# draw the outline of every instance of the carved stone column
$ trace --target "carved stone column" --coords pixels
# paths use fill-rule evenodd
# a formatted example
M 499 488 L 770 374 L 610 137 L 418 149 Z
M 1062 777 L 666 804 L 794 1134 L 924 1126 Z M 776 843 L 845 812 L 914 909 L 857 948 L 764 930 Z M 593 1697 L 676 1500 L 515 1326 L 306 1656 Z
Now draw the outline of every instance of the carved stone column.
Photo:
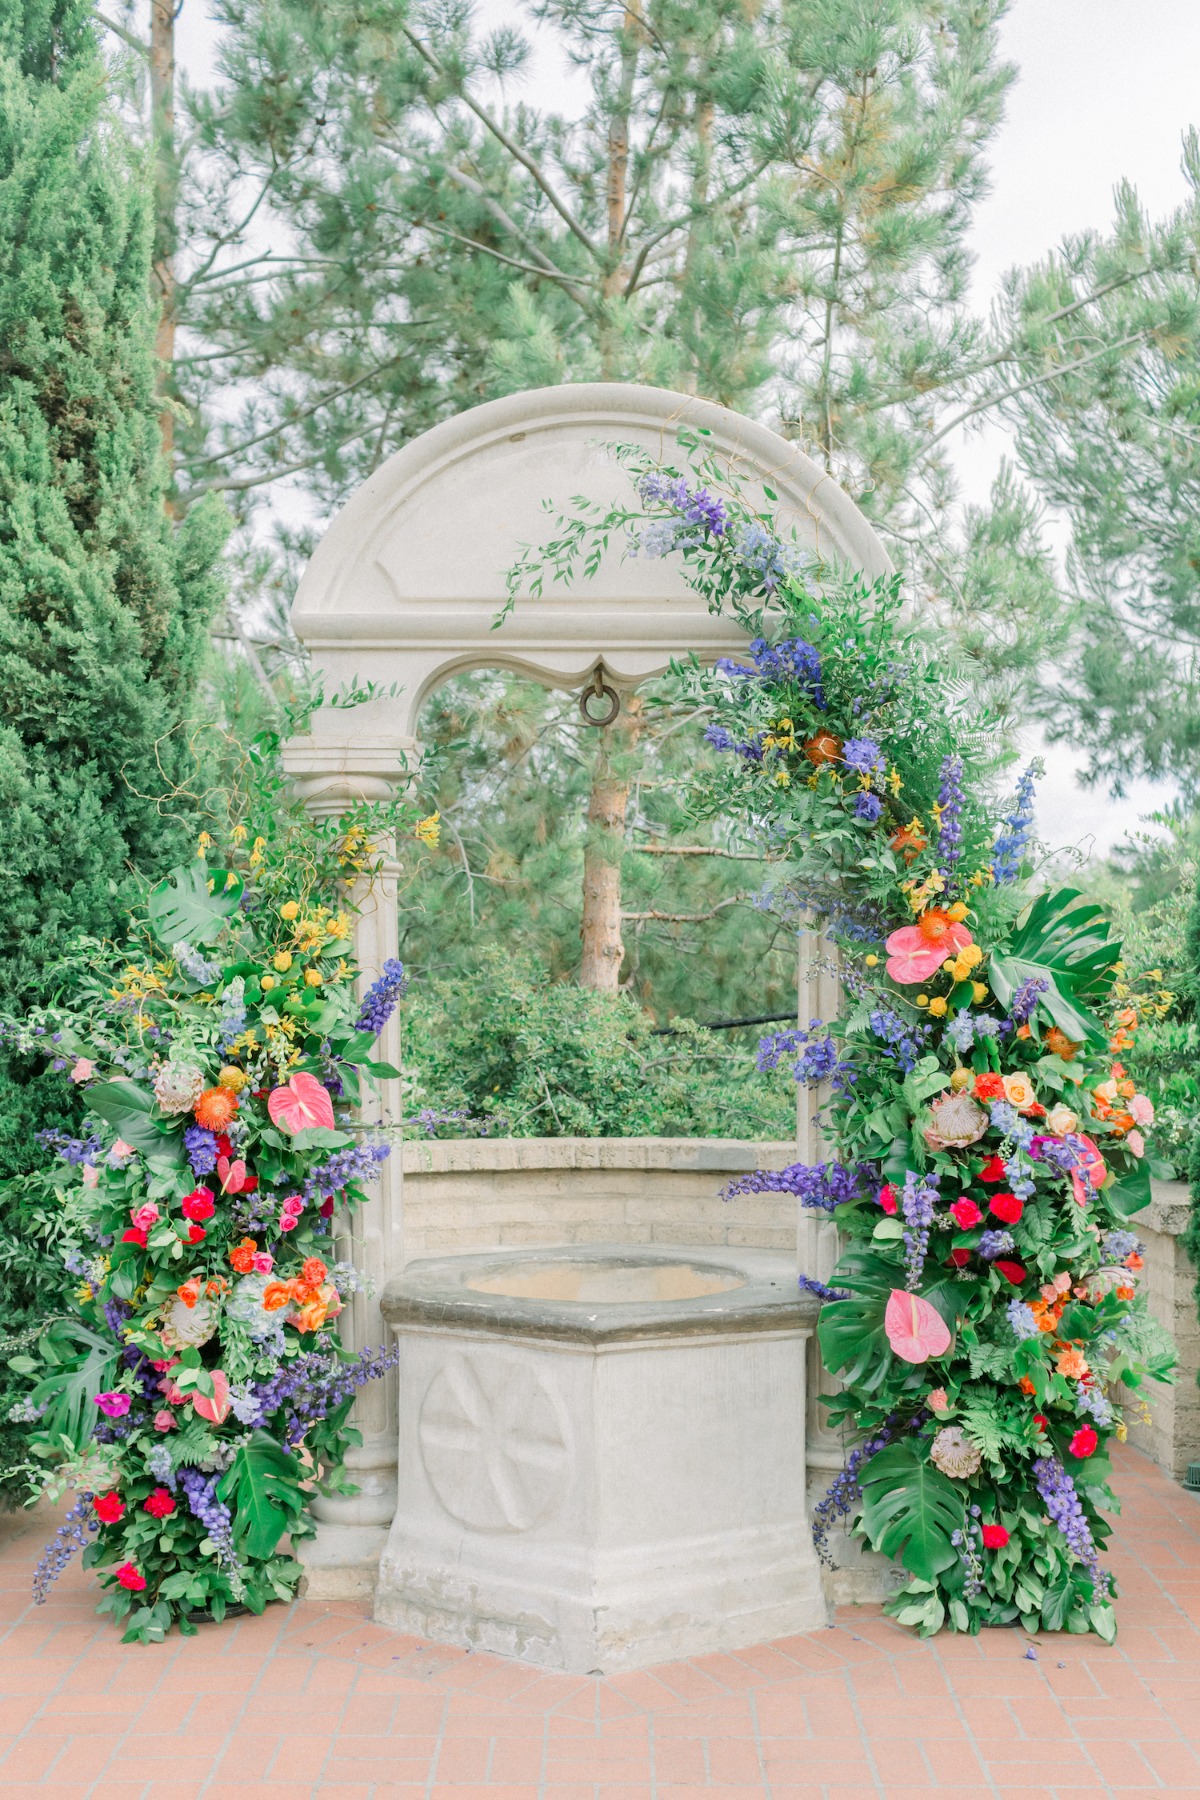
M 318 1522 L 317 1536 L 301 1546 L 309 1597 L 329 1599 L 356 1597 L 373 1592 L 379 1559 L 396 1508 L 398 1387 L 395 1372 L 360 1391 L 351 1416 L 364 1441 L 347 1452 L 346 1468 L 359 1490 L 354 1496 L 316 1497 L 311 1507 Z M 403 1269 L 401 1082 L 388 1079 L 359 1108 L 358 1125 L 365 1140 L 391 1142 L 392 1150 L 362 1208 L 334 1216 L 337 1256 L 352 1263 L 371 1289 L 350 1299 L 340 1321 L 341 1340 L 351 1350 L 386 1347 L 391 1337 L 379 1311 L 379 1298 L 388 1280 Z M 338 817 L 359 802 L 390 799 L 406 782 L 418 748 L 411 737 L 375 738 L 357 745 L 306 737 L 293 739 L 283 747 L 283 762 L 308 810 L 317 818 Z M 350 897 L 355 912 L 354 939 L 361 997 L 398 949 L 397 882 L 400 868 L 391 845 L 375 875 L 358 882 Z M 399 1068 L 401 1049 L 398 1011 L 381 1033 L 377 1058 Z

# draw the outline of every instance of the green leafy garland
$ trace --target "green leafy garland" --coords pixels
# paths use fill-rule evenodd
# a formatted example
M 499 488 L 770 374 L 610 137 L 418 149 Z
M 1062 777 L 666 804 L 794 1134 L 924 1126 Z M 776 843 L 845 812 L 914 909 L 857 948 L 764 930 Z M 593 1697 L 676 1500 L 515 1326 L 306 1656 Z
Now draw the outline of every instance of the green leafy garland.
M 849 1516 L 875 1549 L 900 1558 L 911 1579 L 887 1610 L 923 1632 L 1009 1623 L 1114 1636 L 1113 1581 L 1098 1559 L 1113 1508 L 1107 1443 L 1126 1434 L 1116 1388 L 1169 1377 L 1174 1354 L 1136 1290 L 1143 1250 L 1126 1219 L 1149 1201 L 1152 1165 L 1140 1132 L 1154 1114 L 1118 1061 L 1139 1024 L 1136 1006 L 1113 1004 L 1120 953 L 1101 910 L 1071 888 L 1030 894 L 1034 766 L 1008 806 L 995 801 L 1001 737 L 950 668 L 940 633 L 904 620 L 899 582 L 864 585 L 820 566 L 747 502 L 696 435 L 680 434 L 690 467 L 657 468 L 635 447 L 615 447 L 637 487 L 633 503 L 562 516 L 548 546 L 527 550 L 510 576 L 509 595 L 595 569 L 608 545 L 623 538 L 628 555 L 680 555 L 692 585 L 751 633 L 749 659 L 677 669 L 679 688 L 710 715 L 705 737 L 727 757 L 693 799 L 698 815 L 732 817 L 783 856 L 783 876 L 768 900 L 798 922 L 819 917 L 846 995 L 840 1017 L 762 1041 L 761 1065 L 790 1061 L 796 1077 L 825 1094 L 822 1125 L 837 1161 L 747 1177 L 732 1192 L 783 1188 L 836 1223 L 845 1248 L 829 1287 L 801 1276 L 825 1301 L 818 1333 L 826 1366 L 843 1380 L 829 1410 L 855 1447 L 813 1523 L 821 1547 L 834 1520 Z
M 13 1026 L 83 1092 L 86 1136 L 48 1133 L 62 1160 L 53 1184 L 73 1293 L 12 1365 L 31 1382 L 16 1415 L 30 1426 L 28 1476 L 35 1491 L 78 1496 L 34 1577 L 39 1601 L 76 1547 L 106 1588 L 100 1608 L 125 1626 L 125 1640 L 158 1641 L 172 1627 L 293 1596 L 302 1570 L 290 1549 L 313 1530 L 307 1510 L 312 1491 L 344 1491 L 344 1450 L 359 1437 L 347 1419 L 356 1389 L 395 1361 L 381 1351 L 351 1355 L 338 1345 L 335 1321 L 360 1278 L 331 1254 L 331 1214 L 360 1203 L 390 1146 L 360 1141 L 347 1110 L 397 1071 L 375 1058 L 374 1044 L 404 988 L 400 963 L 390 962 L 360 1003 L 356 999 L 350 911 L 318 901 L 328 881 L 281 896 L 282 869 L 261 837 L 236 853 L 245 873 L 197 860 L 155 887 L 123 959 L 94 944 L 69 1002 Z M 336 865 L 342 889 L 371 867 L 373 852 L 361 824 L 309 852 L 314 878 Z M 261 871 L 266 894 L 248 885 Z

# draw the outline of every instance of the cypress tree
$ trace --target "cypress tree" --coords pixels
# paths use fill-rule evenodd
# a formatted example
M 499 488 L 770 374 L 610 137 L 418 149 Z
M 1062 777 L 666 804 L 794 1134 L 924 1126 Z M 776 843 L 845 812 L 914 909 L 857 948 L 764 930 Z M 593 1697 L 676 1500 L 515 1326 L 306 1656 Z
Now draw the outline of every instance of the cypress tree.
M 4 906 L 0 913 L 0 991 L 6 1012 L 17 1012 L 45 995 L 48 968 L 76 934 L 112 935 L 136 886 L 187 855 L 196 827 L 197 769 L 187 722 L 207 645 L 207 625 L 220 595 L 218 560 L 225 527 L 220 505 L 199 505 L 178 526 L 167 516 L 154 347 L 156 304 L 151 295 L 152 215 L 149 176 L 113 112 L 87 6 L 76 0 L 12 0 L 0 16 L 0 797 L 4 818 Z M 63 1083 L 10 1056 L 0 1070 L 0 1176 L 30 1166 L 32 1133 L 63 1106 Z

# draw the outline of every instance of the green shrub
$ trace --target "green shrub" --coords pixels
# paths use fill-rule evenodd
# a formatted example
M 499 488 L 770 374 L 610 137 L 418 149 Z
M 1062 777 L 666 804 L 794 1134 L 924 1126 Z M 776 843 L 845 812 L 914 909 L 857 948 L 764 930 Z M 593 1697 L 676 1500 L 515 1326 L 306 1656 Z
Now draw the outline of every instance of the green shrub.
M 795 1128 L 795 1093 L 789 1077 L 756 1072 L 753 1041 L 734 1047 L 722 1035 L 676 1020 L 672 1036 L 654 1036 L 654 1019 L 626 994 L 605 994 L 550 980 L 544 969 L 489 946 L 473 971 L 414 988 L 406 1014 L 404 1047 L 409 1135 L 603 1136 L 713 1136 L 766 1139 L 791 1137 Z

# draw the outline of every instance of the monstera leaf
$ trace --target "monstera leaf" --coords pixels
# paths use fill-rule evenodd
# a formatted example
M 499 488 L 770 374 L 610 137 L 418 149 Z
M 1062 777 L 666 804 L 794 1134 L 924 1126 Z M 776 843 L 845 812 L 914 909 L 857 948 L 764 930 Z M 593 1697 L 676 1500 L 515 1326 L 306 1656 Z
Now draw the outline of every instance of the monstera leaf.
M 99 1418 L 94 1396 L 108 1389 L 117 1375 L 120 1350 L 111 1340 L 101 1338 L 80 1321 L 60 1318 L 49 1327 L 38 1344 L 42 1360 L 50 1370 L 28 1395 L 31 1403 L 43 1409 L 38 1427 L 56 1440 L 63 1435 L 80 1451 L 91 1437 Z
M 282 1535 L 293 1526 L 302 1508 L 301 1471 L 294 1457 L 285 1451 L 267 1432 L 259 1429 L 241 1446 L 218 1488 L 218 1498 L 234 1508 L 234 1536 L 243 1554 L 251 1559 L 264 1559 L 272 1555 Z
M 874 1548 L 887 1556 L 899 1556 L 907 1569 L 922 1580 L 933 1582 L 938 1574 L 958 1561 L 958 1552 L 950 1538 L 965 1527 L 964 1502 L 959 1488 L 927 1460 L 921 1442 L 908 1438 L 886 1446 L 865 1464 L 860 1477 L 863 1495 L 863 1527 Z
M 209 943 L 218 935 L 225 920 L 237 910 L 245 885 L 236 873 L 222 869 L 209 869 L 200 858 L 188 865 L 174 870 L 151 890 L 147 899 L 147 909 L 151 925 L 161 944 L 170 951 L 177 942 L 185 941 L 193 945 Z
M 1040 1001 L 1057 1026 L 1073 1040 L 1104 1044 L 1107 1033 L 1090 1008 L 1104 1002 L 1121 949 L 1120 941 L 1111 938 L 1107 919 L 1100 906 L 1084 901 L 1078 890 L 1062 888 L 1038 896 L 1020 919 L 1004 950 L 993 953 L 989 965 L 990 984 L 1002 1005 L 1009 1006 L 1016 991 L 1027 979 L 1040 979 L 1049 984 Z

